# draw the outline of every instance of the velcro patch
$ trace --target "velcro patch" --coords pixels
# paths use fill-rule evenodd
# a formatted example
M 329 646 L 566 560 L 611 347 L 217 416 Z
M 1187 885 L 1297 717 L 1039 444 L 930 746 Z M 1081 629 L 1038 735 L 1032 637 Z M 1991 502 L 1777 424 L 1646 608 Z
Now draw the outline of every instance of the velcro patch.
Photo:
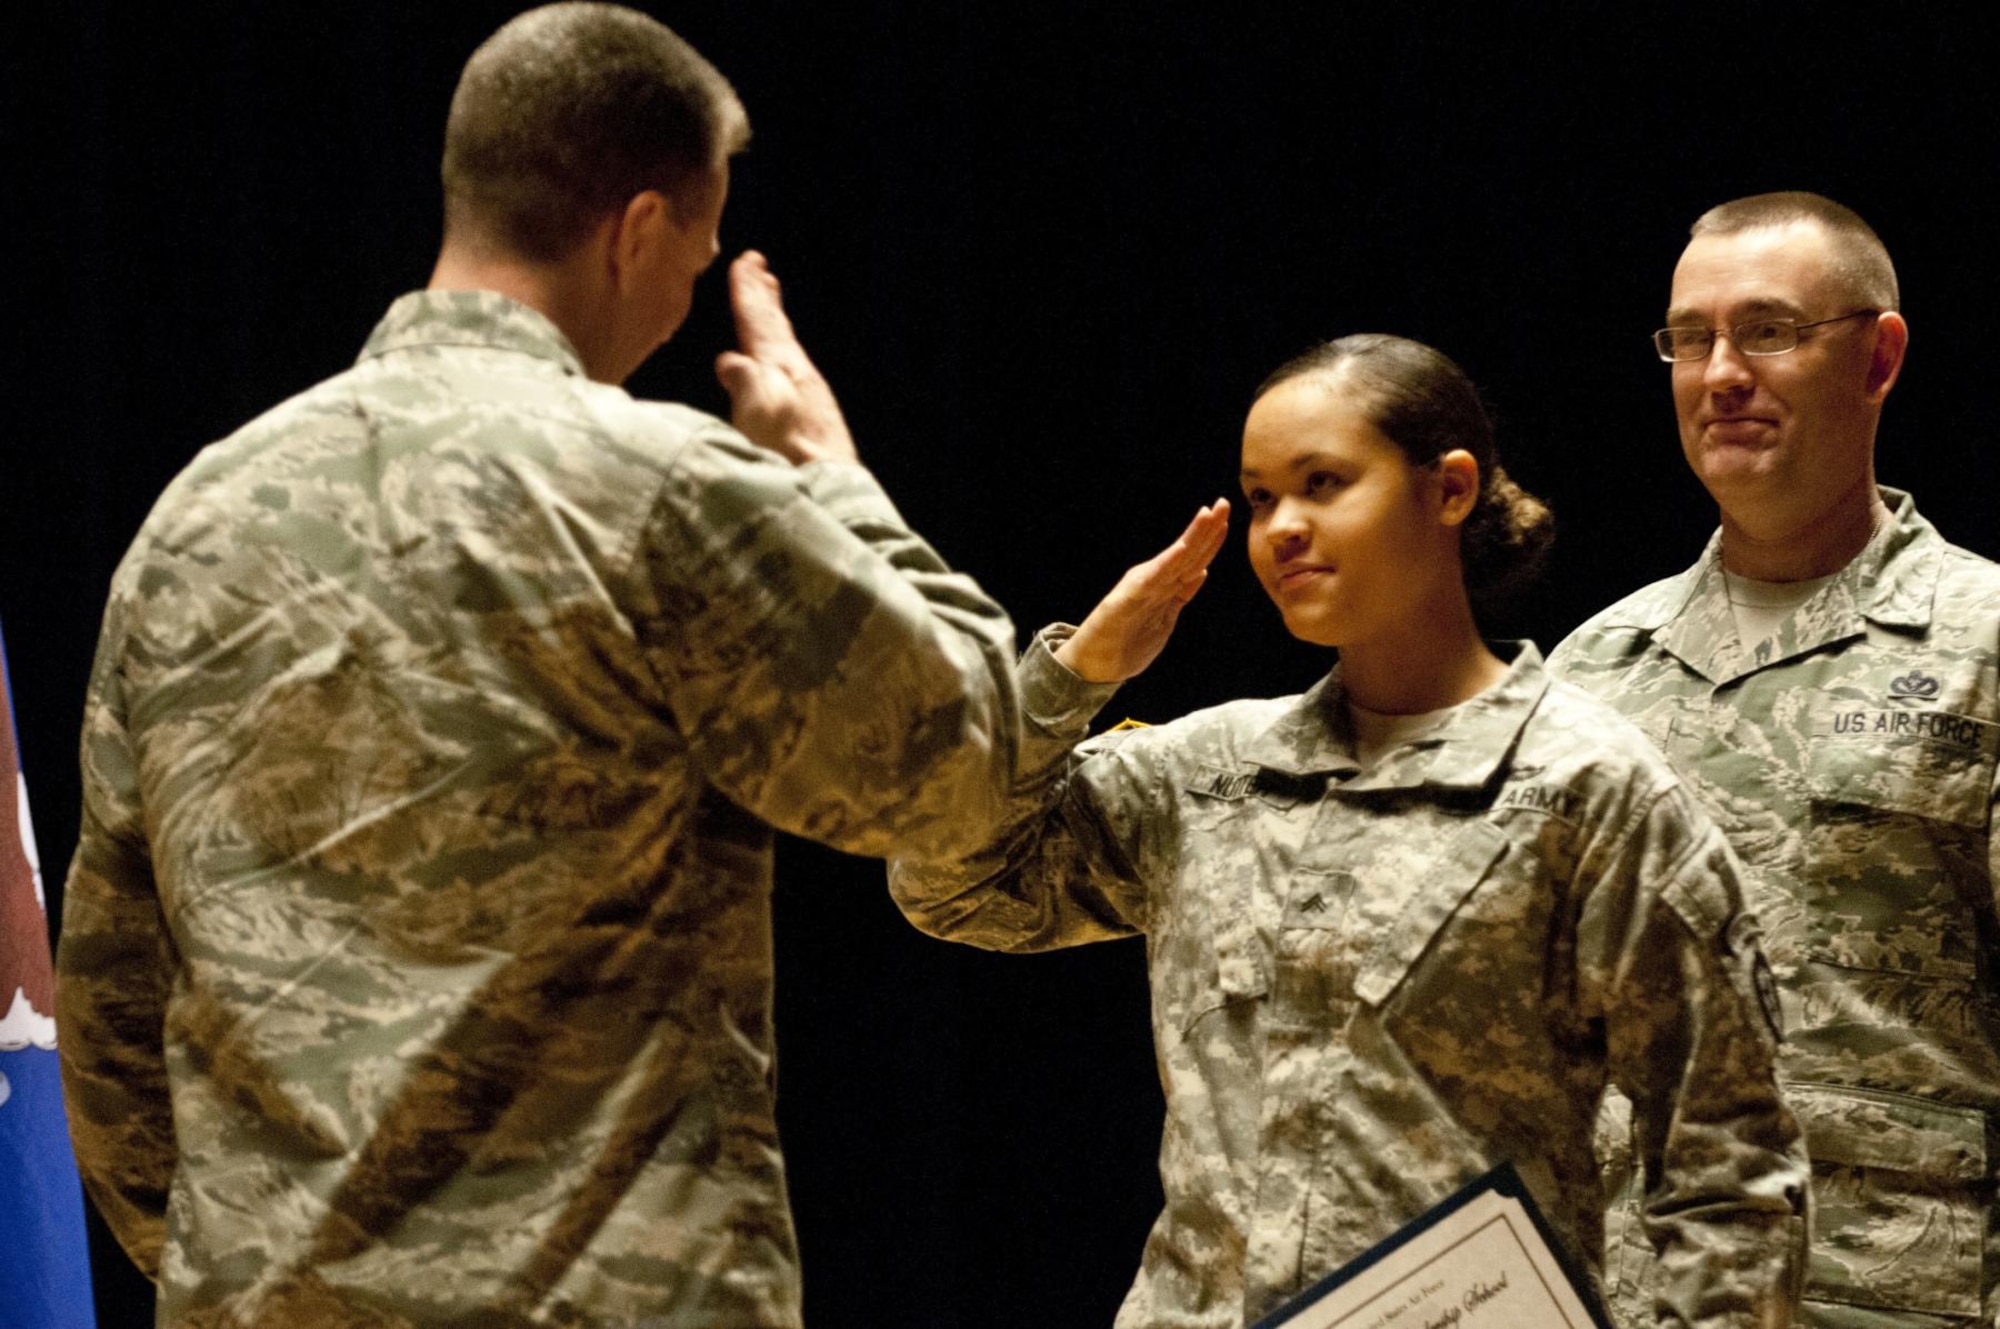
M 1837 737 L 1858 736 L 1896 738 L 1919 738 L 1975 752 L 1990 746 L 1989 733 L 1995 728 L 1990 722 L 1949 712 L 1902 709 L 1853 708 L 1834 712 L 1830 718 L 1830 732 Z
M 1252 788 L 1256 773 L 1248 771 L 1236 772 L 1205 768 L 1187 785 L 1190 792 L 1231 801 L 1240 800 L 1248 795 Z
M 1559 785 L 1518 782 L 1504 785 L 1494 805 L 1499 808 L 1521 808 L 1544 812 L 1561 820 L 1576 821 L 1583 809 L 1584 797 L 1576 791 Z

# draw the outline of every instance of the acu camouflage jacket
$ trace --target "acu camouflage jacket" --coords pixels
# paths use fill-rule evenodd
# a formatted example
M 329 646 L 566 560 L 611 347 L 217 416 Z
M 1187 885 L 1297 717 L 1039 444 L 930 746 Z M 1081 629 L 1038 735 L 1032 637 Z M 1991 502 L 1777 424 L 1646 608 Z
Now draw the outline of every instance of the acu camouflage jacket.
M 926 932 L 994 949 L 1023 951 L 1146 934 L 1155 1044 L 1167 1107 L 1160 1165 L 1166 1200 L 1118 1322 L 1130 1329 L 1224 1329 L 1256 1318 L 1502 1160 L 1514 1161 L 1577 1256 L 1594 1263 L 1604 1211 L 1591 1127 L 1604 1085 L 1616 1078 L 1639 1104 L 1654 1184 L 1647 1219 L 1665 1251 L 1664 1323 L 1715 1327 L 1788 1324 L 1806 1172 L 1796 1126 L 1775 1089 L 1773 1024 L 1753 985 L 1759 953 L 1726 845 L 1656 753 L 1608 710 L 1547 677 L 1525 642 L 1502 683 L 1459 708 L 1442 731 L 1356 766 L 1338 671 L 1302 697 L 1231 703 L 1161 726 L 1080 739 L 1111 689 L 1086 685 L 1054 660 L 1046 633 L 1023 659 L 1022 783 L 988 847 L 959 861 L 897 859 L 891 887 L 904 913 Z

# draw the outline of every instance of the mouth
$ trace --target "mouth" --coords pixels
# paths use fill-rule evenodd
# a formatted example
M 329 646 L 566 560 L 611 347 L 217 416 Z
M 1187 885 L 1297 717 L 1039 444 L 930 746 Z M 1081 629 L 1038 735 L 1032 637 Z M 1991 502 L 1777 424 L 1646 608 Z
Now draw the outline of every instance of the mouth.
M 1280 588 L 1289 589 L 1307 584 L 1316 578 L 1333 574 L 1335 570 L 1331 565 L 1310 565 L 1290 569 L 1279 575 L 1278 582 Z
M 1768 417 L 1741 415 L 1737 416 L 1712 416 L 1703 422 L 1702 431 L 1708 437 L 1727 444 L 1737 444 L 1759 441 L 1775 431 L 1778 422 Z

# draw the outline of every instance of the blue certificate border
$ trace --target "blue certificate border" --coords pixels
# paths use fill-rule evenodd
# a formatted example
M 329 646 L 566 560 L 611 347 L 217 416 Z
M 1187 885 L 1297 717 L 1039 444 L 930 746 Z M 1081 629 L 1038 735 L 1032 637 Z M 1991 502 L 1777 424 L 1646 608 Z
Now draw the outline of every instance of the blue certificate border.
M 1507 1161 L 1466 1185 L 1416 1219 L 1249 1327 L 1253 1329 L 1280 1329 L 1284 1321 L 1300 1313 L 1334 1289 L 1350 1281 L 1482 1194 L 1493 1192 L 1518 1200 L 1575 1292 L 1596 1329 L 1614 1329 L 1587 1278 L 1582 1276 L 1566 1248 L 1549 1226 L 1512 1163 Z

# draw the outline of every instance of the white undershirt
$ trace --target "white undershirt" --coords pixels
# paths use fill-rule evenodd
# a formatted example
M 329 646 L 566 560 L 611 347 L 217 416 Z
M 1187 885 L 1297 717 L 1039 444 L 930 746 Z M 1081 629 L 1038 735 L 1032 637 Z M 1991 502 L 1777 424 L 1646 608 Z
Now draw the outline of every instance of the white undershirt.
M 1838 574 L 1801 581 L 1769 582 L 1749 579 L 1724 571 L 1725 585 L 1742 645 L 1748 650 L 1773 636 L 1793 611 L 1800 607 Z
M 1347 703 L 1354 732 L 1356 758 L 1363 767 L 1371 766 L 1384 753 L 1400 745 L 1420 739 L 1443 727 L 1456 710 L 1456 706 L 1415 714 L 1393 714 L 1368 710 L 1351 701 Z

